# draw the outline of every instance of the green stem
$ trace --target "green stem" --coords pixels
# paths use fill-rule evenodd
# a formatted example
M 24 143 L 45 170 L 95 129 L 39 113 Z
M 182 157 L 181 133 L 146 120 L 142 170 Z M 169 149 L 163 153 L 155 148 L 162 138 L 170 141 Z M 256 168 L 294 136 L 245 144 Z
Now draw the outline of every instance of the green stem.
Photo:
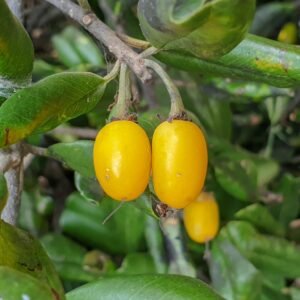
M 134 48 L 140 49 L 144 50 L 149 48 L 152 45 L 148 42 L 143 40 L 137 39 L 121 33 L 119 33 L 117 34 L 120 39 L 128 45 Z
M 159 49 L 156 48 L 152 46 L 148 48 L 139 55 L 142 58 L 146 58 L 155 54 L 159 52 Z
M 274 145 L 275 138 L 277 131 L 277 126 L 271 126 L 271 127 L 269 131 L 267 143 L 264 153 L 264 157 L 269 158 L 272 156 L 273 149 Z
M 122 63 L 121 65 L 120 72 L 120 78 L 119 83 L 118 96 L 117 101 L 113 108 L 109 117 L 109 120 L 116 119 L 127 119 L 129 115 L 128 110 L 128 108 L 130 104 L 131 92 L 129 70 L 126 64 Z
M 117 60 L 114 66 L 110 72 L 103 78 L 105 81 L 109 82 L 114 79 L 116 78 L 119 73 L 120 67 L 120 62 L 121 61 Z
M 169 117 L 171 120 L 174 119 L 179 118 L 185 119 L 186 117 L 186 113 L 182 99 L 178 89 L 170 77 L 161 66 L 157 63 L 151 60 L 146 59 L 145 61 L 145 65 L 150 68 L 154 70 L 162 80 L 164 83 L 167 89 L 170 96 L 171 103 L 171 107 Z

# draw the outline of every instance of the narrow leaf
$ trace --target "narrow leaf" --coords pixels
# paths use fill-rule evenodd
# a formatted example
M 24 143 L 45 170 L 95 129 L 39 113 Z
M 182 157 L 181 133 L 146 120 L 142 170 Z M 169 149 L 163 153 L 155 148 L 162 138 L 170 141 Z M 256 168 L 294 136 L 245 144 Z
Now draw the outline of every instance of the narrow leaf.
M 100 99 L 104 91 L 106 83 L 101 77 L 90 73 L 62 73 L 50 76 L 27 88 L 22 89 L 9 98 L 0 108 L 0 147 L 13 144 L 33 134 L 42 133 L 51 130 L 60 124 L 87 112 L 91 110 L 97 103 Z
M 173 49 L 191 53 L 195 56 L 209 58 L 221 56 L 227 53 L 235 47 L 244 37 L 247 31 L 255 11 L 255 0 L 214 0 L 210 1 L 196 0 L 183 1 L 175 0 L 166 0 L 162 1 L 154 0 L 140 0 L 138 6 L 138 14 L 141 28 L 147 40 L 157 48 L 168 50 Z
M 144 240 L 145 214 L 133 206 L 125 203 L 104 225 L 102 223 L 112 211 L 121 204 L 109 198 L 103 198 L 99 205 L 92 204 L 88 202 L 76 192 L 68 198 L 67 205 L 61 217 L 60 222 L 64 232 L 89 246 L 113 253 L 120 254 L 134 252 L 140 250 Z
M 50 260 L 42 247 L 38 241 L 26 232 L 16 228 L 0 220 L 0 265 L 8 267 L 27 274 L 38 279 L 41 282 L 50 286 L 53 294 L 64 299 L 63 289 L 57 274 Z
M 161 51 L 155 56 L 161 61 L 176 68 L 190 72 L 195 72 L 207 75 L 212 75 L 222 77 L 239 78 L 237 79 L 262 82 L 279 87 L 291 87 L 300 85 L 300 51 L 299 47 L 282 43 L 254 35 L 248 34 L 246 38 L 234 49 L 229 53 L 218 59 L 210 60 L 201 59 L 194 56 L 173 51 Z
M 5 0 L 0 0 L 0 53 L 0 96 L 8 97 L 16 88 L 23 86 L 29 83 L 31 79 L 31 73 L 33 66 L 33 45 L 27 33 L 22 25 L 9 9 Z
M 65 298 L 60 298 L 60 296 L 52 293 L 49 286 L 37 279 L 21 272 L 4 266 L 0 266 L 0 299 L 10 300 L 23 299 L 21 300 L 30 299 L 36 299 L 51 300 L 55 299 L 59 300 Z
M 48 149 L 48 155 L 63 162 L 66 166 L 76 171 L 85 177 L 90 178 L 95 178 L 95 174 L 93 162 L 93 147 L 94 143 L 91 141 L 86 141 L 82 140 L 71 143 L 60 143 L 52 145 Z
M 275 219 L 267 208 L 260 204 L 253 204 L 237 212 L 235 216 L 238 219 L 247 221 L 251 223 L 259 229 L 264 231 L 264 232 L 281 236 L 283 236 L 284 232 L 284 229 L 282 225 L 276 220 Z
M 187 300 L 185 299 L 194 300 L 204 299 L 207 300 L 221 300 L 223 298 L 215 293 L 208 285 L 198 280 L 187 277 L 175 275 L 121 275 L 119 276 L 107 277 L 86 285 L 74 290 L 67 294 L 67 300 L 90 300 L 97 299 L 101 294 L 101 300 L 109 300 L 113 299 L 124 300 L 142 300 L 158 299 Z

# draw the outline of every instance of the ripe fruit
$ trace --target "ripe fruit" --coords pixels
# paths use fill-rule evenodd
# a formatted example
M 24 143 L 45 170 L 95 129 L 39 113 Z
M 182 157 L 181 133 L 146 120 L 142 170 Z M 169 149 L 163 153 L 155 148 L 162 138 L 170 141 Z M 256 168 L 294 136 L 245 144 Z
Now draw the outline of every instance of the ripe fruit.
M 298 32 L 297 25 L 294 23 L 288 22 L 290 23 L 287 23 L 283 26 L 278 35 L 278 41 L 289 44 L 295 44 L 297 41 L 298 36 Z
M 144 130 L 138 125 L 131 121 L 122 120 L 112 122 L 103 127 L 97 136 L 94 147 L 94 165 L 97 178 L 104 191 L 112 198 L 121 201 L 130 201 L 135 199 L 143 193 L 147 186 L 149 180 L 151 164 L 151 148 L 149 140 Z
M 193 202 L 184 209 L 184 222 L 185 228 L 190 238 L 196 242 L 200 243 L 204 243 L 214 238 L 218 232 L 219 226 L 219 210 L 218 205 L 211 193 L 202 192 L 197 198 L 196 201 Z
M 152 148 L 152 169 L 154 190 L 160 201 L 174 208 L 178 209 L 186 207 L 190 203 L 195 200 L 202 190 L 204 182 L 206 176 L 208 159 L 207 148 L 205 138 L 200 128 L 192 122 L 180 120 L 174 120 L 171 122 L 164 122 L 157 127 L 153 135 Z

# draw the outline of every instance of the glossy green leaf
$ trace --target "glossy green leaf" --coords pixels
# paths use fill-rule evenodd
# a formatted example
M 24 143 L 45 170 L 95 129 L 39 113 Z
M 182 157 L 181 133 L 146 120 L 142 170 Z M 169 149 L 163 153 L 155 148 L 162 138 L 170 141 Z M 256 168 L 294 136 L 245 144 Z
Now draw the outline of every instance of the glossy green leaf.
M 34 83 L 35 82 L 44 78 L 48 76 L 53 75 L 57 73 L 59 73 L 63 71 L 63 69 L 55 65 L 50 64 L 45 61 L 40 59 L 37 59 L 34 61 L 32 75 Z
M 87 201 L 96 202 L 100 201 L 101 199 L 104 195 L 104 193 L 96 178 L 88 178 L 83 176 L 79 173 L 75 172 L 75 184 L 76 188 L 80 193 Z
M 102 77 L 89 73 L 62 73 L 50 76 L 27 88 L 22 89 L 9 98 L 0 108 L 0 147 L 13 144 L 30 135 L 45 132 L 54 128 L 60 124 L 87 112 L 91 110 L 100 99 L 105 88 L 106 83 Z
M 98 275 L 88 271 L 84 269 L 84 258 L 87 252 L 83 247 L 73 241 L 62 235 L 56 234 L 48 234 L 40 240 L 47 253 L 51 259 L 58 273 L 62 279 L 74 282 L 88 282 L 96 279 Z
M 286 227 L 288 227 L 289 223 L 297 217 L 299 213 L 300 209 L 299 194 L 300 196 L 300 182 L 299 178 L 297 178 L 290 174 L 285 174 L 282 178 L 277 187 L 275 191 L 283 196 L 283 200 L 281 204 L 277 208 L 274 208 L 274 212 L 278 218 L 281 223 Z
M 213 243 L 211 253 L 211 259 L 209 263 L 210 275 L 211 273 L 213 287 L 227 300 L 238 300 L 242 299 L 253 300 L 259 299 L 261 291 L 262 280 L 260 272 L 256 269 L 226 237 L 226 235 L 220 234 L 218 238 Z
M 256 186 L 256 177 L 251 176 L 252 170 L 255 172 L 253 168 L 253 163 L 250 161 L 244 163 L 249 163 L 250 168 L 250 173 L 247 172 L 248 170 L 244 168 L 237 162 L 225 160 L 214 164 L 214 171 L 216 179 L 222 188 L 228 193 L 238 199 L 242 201 L 253 201 L 255 196 Z
M 0 266 L 0 299 L 7 300 L 17 300 L 37 299 L 49 300 L 58 299 L 56 300 L 65 299 L 56 294 L 50 291 L 50 287 L 33 277 L 13 269 L 6 267 Z
M 86 285 L 74 290 L 67 294 L 67 300 L 94 300 L 101 295 L 101 300 L 125 300 L 129 299 L 134 300 L 147 300 L 158 299 L 187 300 L 198 300 L 202 299 L 209 300 L 221 300 L 223 298 L 215 293 L 208 285 L 198 280 L 187 277 L 175 275 L 121 275 L 101 279 L 95 282 Z
M 62 32 L 61 36 L 65 38 L 71 45 L 79 55 L 83 61 L 83 62 L 94 66 L 101 67 L 105 66 L 103 58 L 99 48 L 96 44 L 88 34 L 83 32 L 75 27 L 69 26 Z
M 299 300 L 300 298 L 300 289 L 298 288 L 292 288 L 290 289 L 292 300 Z
M 259 269 L 275 273 L 287 278 L 294 278 L 300 276 L 300 271 L 299 267 L 300 263 L 300 250 L 292 243 L 282 238 L 272 237 L 260 234 L 249 223 L 240 221 L 232 221 L 222 230 L 227 232 L 228 237 L 233 244 Z
M 55 269 L 43 248 L 37 240 L 27 233 L 8 224 L 0 220 L 0 265 L 8 267 L 27 274 L 38 279 L 41 282 L 50 286 L 53 294 L 56 295 L 62 299 L 64 299 L 64 294 L 63 289 Z
M 232 126 L 232 114 L 229 101 L 222 101 L 214 98 L 210 96 L 204 96 L 202 90 L 198 91 L 197 96 L 198 100 L 194 98 L 194 110 L 204 127 L 208 133 L 220 138 L 227 140 L 231 140 Z M 200 93 L 201 96 L 199 96 L 199 91 Z
M 224 93 L 229 94 L 227 97 L 233 96 L 236 101 L 240 101 L 241 98 L 245 98 L 247 100 L 251 99 L 258 102 L 264 100 L 269 97 L 285 96 L 290 97 L 294 97 L 294 91 L 290 88 L 280 88 L 274 87 L 264 83 L 252 82 L 243 81 L 237 80 L 224 80 L 223 78 L 213 77 L 208 79 L 208 83 L 212 84 Z
M 109 198 L 103 198 L 98 206 L 94 205 L 88 202 L 81 196 L 75 193 L 70 196 L 65 209 L 61 217 L 60 222 L 64 232 L 89 246 L 94 247 L 113 253 L 126 253 L 138 251 L 143 243 L 144 239 L 145 214 L 130 204 L 126 203 L 104 224 L 102 223 L 110 213 L 121 204 Z
M 278 175 L 279 171 L 279 164 L 275 161 L 271 159 L 249 152 L 242 148 L 234 146 L 225 140 L 217 139 L 211 136 L 208 136 L 210 155 L 210 159 L 217 167 L 219 163 L 224 163 L 225 165 L 228 160 L 232 164 L 240 164 L 237 168 L 241 167 L 246 174 L 248 174 L 248 179 L 251 185 L 257 185 L 259 188 L 267 184 L 271 181 Z M 228 189 L 232 188 L 229 185 Z M 213 162 L 216 160 L 216 163 Z
M 155 265 L 150 255 L 146 253 L 131 253 L 126 256 L 123 261 L 121 266 L 120 267 L 117 271 L 118 273 L 127 274 L 155 274 L 156 270 Z
M 56 51 L 58 55 L 59 60 L 66 66 L 68 67 L 72 67 L 77 66 L 83 63 L 83 60 L 78 53 L 74 48 L 72 45 L 66 38 L 59 35 L 54 35 L 51 40 L 54 48 Z
M 250 222 L 253 225 L 259 229 L 267 233 L 282 236 L 284 235 L 284 229 L 282 225 L 277 221 L 266 207 L 260 204 L 253 204 L 241 210 L 236 213 L 236 218 L 242 220 Z
M 188 52 L 199 57 L 211 58 L 221 56 L 227 53 L 242 41 L 247 31 L 255 11 L 255 0 L 239 0 L 235 1 L 229 0 L 215 0 L 211 1 L 201 0 L 191 0 L 187 1 L 173 0 L 157 1 L 159 0 L 140 0 L 138 7 L 138 14 L 142 30 L 146 38 L 151 44 L 157 48 L 168 50 L 173 49 Z
M 18 87 L 27 85 L 31 80 L 31 73 L 33 66 L 33 45 L 27 33 L 20 22 L 18 20 L 10 11 L 5 0 L 0 0 L 0 42 L 0 96 L 8 97 Z
M 220 58 L 213 60 L 206 60 L 198 58 L 194 56 L 174 51 L 160 51 L 155 57 L 165 63 L 176 68 L 190 72 L 194 72 L 206 75 L 212 75 L 222 77 L 237 78 L 241 80 L 257 81 L 279 87 L 289 87 L 298 86 L 300 82 L 300 50 L 297 46 L 289 45 L 254 35 L 248 34 L 246 38 L 234 49 L 229 53 Z
M 4 175 L 0 173 L 0 216 L 3 209 L 5 207 L 8 196 L 8 193 L 6 181 Z
M 52 145 L 48 149 L 48 155 L 63 162 L 67 167 L 78 172 L 83 176 L 89 178 L 95 178 L 95 173 L 93 163 L 93 148 L 94 142 L 86 140 L 82 140 L 71 143 L 60 143 Z

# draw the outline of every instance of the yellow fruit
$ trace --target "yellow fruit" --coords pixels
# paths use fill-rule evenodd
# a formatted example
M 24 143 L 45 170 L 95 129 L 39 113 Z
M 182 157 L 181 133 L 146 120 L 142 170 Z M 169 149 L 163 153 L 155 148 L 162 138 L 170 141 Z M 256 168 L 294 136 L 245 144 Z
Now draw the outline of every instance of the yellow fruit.
M 213 239 L 216 235 L 218 231 L 219 227 L 219 210 L 217 202 L 214 198 L 213 194 L 202 192 L 198 198 L 184 209 L 184 225 L 187 232 L 190 238 L 196 242 L 201 243 L 205 243 Z
M 130 201 L 139 197 L 145 190 L 149 180 L 151 164 L 151 148 L 149 140 L 144 130 L 137 124 L 131 121 L 122 120 L 111 122 L 101 129 L 97 136 L 94 147 L 94 165 L 97 178 L 104 191 L 111 197 L 116 200 L 123 201 Z
M 283 26 L 278 35 L 278 41 L 289 44 L 294 44 L 297 42 L 298 32 L 297 24 L 290 22 L 288 23 L 287 23 Z
M 155 192 L 160 201 L 173 208 L 179 209 L 185 207 L 190 203 L 195 200 L 202 190 L 206 176 L 208 160 L 207 147 L 204 135 L 199 127 L 195 124 L 189 121 L 177 120 L 170 122 L 164 122 L 157 127 L 153 135 L 152 148 L 152 165 L 153 183 Z

